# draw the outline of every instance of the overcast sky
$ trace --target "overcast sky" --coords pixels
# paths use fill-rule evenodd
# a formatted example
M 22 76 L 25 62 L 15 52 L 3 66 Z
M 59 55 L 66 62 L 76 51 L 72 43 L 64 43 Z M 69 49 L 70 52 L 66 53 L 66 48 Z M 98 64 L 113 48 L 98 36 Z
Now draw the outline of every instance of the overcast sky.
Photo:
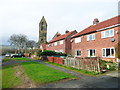
M 100 1 L 94 0 L 1 0 L 0 5 L 0 43 L 1 41 L 3 45 L 9 44 L 8 41 L 9 37 L 13 34 L 23 34 L 27 35 L 28 39 L 38 41 L 39 31 L 39 23 L 42 17 L 43 15 L 47 21 L 48 27 L 47 39 L 49 42 L 56 32 L 61 32 L 59 33 L 64 34 L 66 30 L 70 30 L 69 31 L 73 30 L 77 30 L 78 32 L 93 24 L 92 23 L 94 18 L 98 18 L 100 22 L 118 15 L 118 1 L 120 0 L 98 0 Z

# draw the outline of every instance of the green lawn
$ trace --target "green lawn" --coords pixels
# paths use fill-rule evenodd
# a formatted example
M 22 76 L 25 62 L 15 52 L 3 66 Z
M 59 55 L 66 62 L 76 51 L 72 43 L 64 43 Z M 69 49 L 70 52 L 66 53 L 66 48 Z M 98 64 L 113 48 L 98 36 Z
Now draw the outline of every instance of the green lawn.
M 6 57 L 1 61 L 6 62 L 19 60 L 24 61 L 31 60 L 29 58 L 23 57 L 9 58 L 11 57 Z
M 20 84 L 21 82 L 21 80 L 15 76 L 15 68 L 14 70 L 13 65 L 8 65 L 10 66 L 6 66 L 2 68 L 2 88 L 11 88 L 16 86 Z
M 63 79 L 69 78 L 72 79 L 78 78 L 67 73 L 65 73 L 61 71 L 54 69 L 39 63 L 35 62 L 23 62 L 19 64 L 22 66 L 22 67 L 26 75 L 34 82 L 39 85 L 40 84 L 41 84 L 57 81 Z M 15 74 L 15 70 L 16 71 L 14 67 L 17 64 L 12 64 L 14 65 L 3 66 L 2 71 L 2 88 L 13 88 L 18 86 L 22 84 L 22 82 L 19 76 L 18 78 Z M 1 81 L 1 77 L 0 79 Z
M 92 76 L 95 76 L 101 74 L 101 73 L 89 71 L 79 69 L 79 70 L 75 68 L 64 66 L 59 64 L 46 61 L 45 62 L 45 63 L 54 65 L 55 66 L 56 66 L 70 70 L 80 73 Z
M 2 87 L 2 70 L 0 66 L 0 90 Z
M 76 77 L 69 74 L 65 73 L 61 71 L 59 71 L 57 70 L 44 65 L 36 62 L 23 62 L 25 63 L 21 63 L 21 64 L 29 78 L 33 80 L 33 81 L 41 84 L 55 81 L 67 78 L 70 78 L 75 79 Z

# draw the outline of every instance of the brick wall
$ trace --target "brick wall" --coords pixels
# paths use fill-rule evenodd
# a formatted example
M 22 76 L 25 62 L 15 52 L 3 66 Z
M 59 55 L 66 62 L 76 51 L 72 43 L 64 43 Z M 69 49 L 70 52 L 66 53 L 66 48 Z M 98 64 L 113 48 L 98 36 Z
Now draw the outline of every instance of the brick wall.
M 55 45 L 53 45 L 55 42 L 47 44 L 46 48 L 48 49 L 46 50 L 52 50 L 53 51 L 57 50 L 59 53 L 61 49 L 62 51 L 63 49 L 63 53 L 65 53 L 70 54 L 71 52 L 71 43 L 70 39 L 71 41 L 71 36 L 77 33 L 76 31 L 73 32 L 70 34 L 64 39 L 63 40 L 63 44 L 60 45 L 60 43 L 61 39 L 60 41 L 56 41 L 57 43 L 56 47 Z M 50 44 L 52 44 L 52 46 L 47 46 Z
M 61 44 L 61 46 L 59 41 L 55 41 L 58 43 L 57 46 L 55 46 L 53 45 L 54 43 L 55 42 L 49 44 L 53 44 L 51 45 L 53 46 L 48 47 L 49 46 L 46 46 L 47 50 L 53 50 L 51 51 L 59 50 L 57 51 L 62 50 L 63 50 L 63 53 L 65 53 L 65 40 L 63 40 L 63 44 Z M 48 45 L 48 44 L 47 43 L 47 45 Z
M 116 32 L 118 29 L 118 27 L 114 27 L 116 28 L 112 28 L 110 29 L 114 29 L 114 37 L 102 38 L 101 37 L 101 31 L 95 33 L 95 40 L 93 40 L 87 41 L 87 37 L 86 36 L 88 35 L 81 36 L 81 42 L 77 43 L 75 43 L 75 39 L 76 38 L 71 39 L 74 40 L 74 42 L 72 42 L 72 55 L 75 55 L 75 51 L 77 50 L 81 50 L 82 51 L 81 56 L 82 57 L 87 57 L 87 50 L 90 49 L 95 49 L 96 51 L 96 55 L 97 57 L 101 57 L 102 59 L 109 60 L 113 60 L 114 62 L 115 58 L 102 58 L 102 48 L 107 48 L 114 47 L 118 42 L 118 34 Z M 110 41 L 110 38 L 115 38 L 115 41 L 113 42 Z M 108 28 L 107 30 L 109 30 Z M 92 34 L 94 34 L 93 32 Z
M 64 64 L 64 62 L 62 58 L 60 57 L 47 57 L 47 59 L 50 63 L 51 62 L 59 64 Z

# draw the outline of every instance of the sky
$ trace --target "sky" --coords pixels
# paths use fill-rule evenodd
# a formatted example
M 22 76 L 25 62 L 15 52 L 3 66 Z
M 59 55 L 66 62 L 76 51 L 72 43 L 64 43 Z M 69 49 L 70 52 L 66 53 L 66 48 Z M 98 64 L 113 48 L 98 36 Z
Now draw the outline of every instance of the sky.
M 9 45 L 8 39 L 9 39 L 11 35 L 16 34 L 26 34 L 29 40 L 33 40 L 37 42 L 39 38 L 39 23 L 42 17 L 43 16 L 44 16 L 48 25 L 47 34 L 47 41 L 50 41 L 57 31 L 58 33 L 64 34 L 66 30 L 73 31 L 71 30 L 76 30 L 79 32 L 84 29 L 93 24 L 93 20 L 94 18 L 98 18 L 100 22 L 116 16 L 118 15 L 118 2 L 119 0 L 75 0 L 1 0 L 0 5 L 0 44 L 5 45 Z

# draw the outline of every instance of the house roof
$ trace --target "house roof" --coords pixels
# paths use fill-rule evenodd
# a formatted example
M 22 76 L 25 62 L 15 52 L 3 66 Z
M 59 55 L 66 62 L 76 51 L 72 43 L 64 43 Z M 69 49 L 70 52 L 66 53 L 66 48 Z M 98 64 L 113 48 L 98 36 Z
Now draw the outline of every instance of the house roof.
M 73 38 L 80 35 L 92 32 L 97 30 L 100 29 L 111 26 L 117 24 L 119 24 L 120 22 L 120 20 L 117 19 L 120 18 L 120 14 L 119 16 L 114 17 L 106 20 L 98 23 L 99 24 L 93 25 L 92 25 L 88 27 L 76 34 L 71 37 Z
M 57 37 L 56 37 L 47 43 L 52 43 L 52 42 L 66 38 L 67 36 L 76 31 L 77 30 L 73 30 L 73 31 L 67 33 L 59 36 Z
M 56 37 L 62 35 L 58 32 L 57 32 L 52 39 L 54 39 Z

